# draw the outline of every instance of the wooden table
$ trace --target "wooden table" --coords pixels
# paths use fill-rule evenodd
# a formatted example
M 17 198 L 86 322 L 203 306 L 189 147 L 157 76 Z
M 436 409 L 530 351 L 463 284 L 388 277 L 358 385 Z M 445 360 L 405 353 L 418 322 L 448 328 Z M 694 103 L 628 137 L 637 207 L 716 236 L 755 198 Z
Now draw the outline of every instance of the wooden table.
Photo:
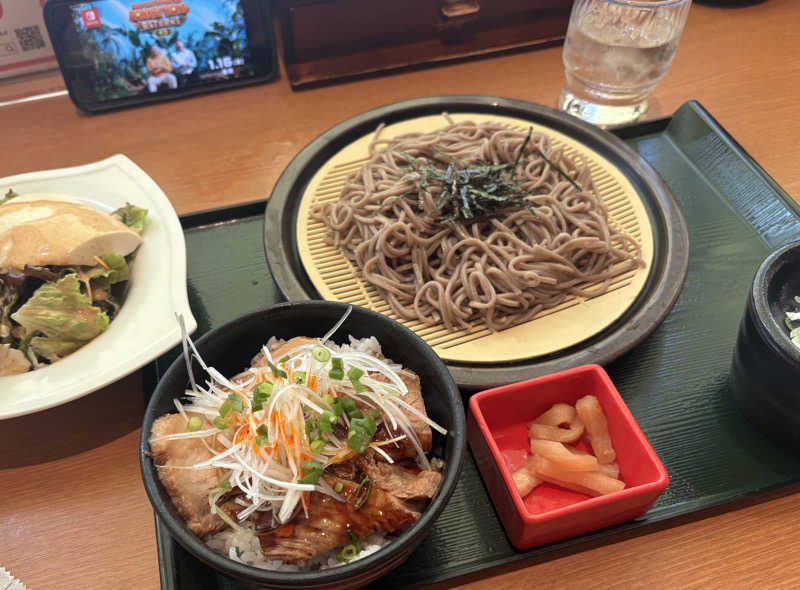
M 293 93 L 285 77 L 265 85 L 98 116 L 80 115 L 66 96 L 0 106 L 0 129 L 4 143 L 0 165 L 0 177 L 22 172 L 83 164 L 120 152 L 130 157 L 159 183 L 179 213 L 264 198 L 294 154 L 323 130 L 366 109 L 404 99 L 437 94 L 491 94 L 553 105 L 562 83 L 561 47 L 550 48 L 393 74 Z M 137 449 L 144 400 L 139 373 L 63 407 L 0 423 L 0 562 L 34 590 L 51 589 L 155 588 L 159 587 L 152 512 L 140 480 Z M 682 519 L 656 530 L 577 552 L 492 570 L 442 585 L 479 588 L 556 587 L 747 588 L 800 588 L 800 527 L 796 526 L 800 493 L 764 499 L 731 511 Z M 650 116 L 670 114 L 687 99 L 698 99 L 787 192 L 800 201 L 800 97 L 800 60 L 800 13 L 795 0 L 770 0 L 756 5 L 733 7 L 694 5 L 674 65 L 656 91 Z M 53 74 L 0 83 L 0 102 L 61 86 Z

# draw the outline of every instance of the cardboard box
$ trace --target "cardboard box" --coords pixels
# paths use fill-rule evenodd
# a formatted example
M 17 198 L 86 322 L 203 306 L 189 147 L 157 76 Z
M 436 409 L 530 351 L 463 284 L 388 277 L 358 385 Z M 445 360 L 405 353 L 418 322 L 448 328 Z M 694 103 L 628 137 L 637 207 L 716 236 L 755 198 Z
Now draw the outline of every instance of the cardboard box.
M 0 0 L 0 78 L 5 78 L 21 74 L 58 68 L 58 66 L 50 40 L 43 20 L 43 6 L 46 0 Z

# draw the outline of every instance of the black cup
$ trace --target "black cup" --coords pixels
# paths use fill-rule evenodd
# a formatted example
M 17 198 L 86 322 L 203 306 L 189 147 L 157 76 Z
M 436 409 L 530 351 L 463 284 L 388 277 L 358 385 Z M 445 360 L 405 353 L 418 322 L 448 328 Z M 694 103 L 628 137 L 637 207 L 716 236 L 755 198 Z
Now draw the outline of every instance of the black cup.
M 800 304 L 793 298 L 800 295 L 800 242 L 794 242 L 775 251 L 763 261 L 756 273 L 748 297 L 745 313 L 740 325 L 730 376 L 730 388 L 742 411 L 754 426 L 781 444 L 800 451 L 800 348 L 790 340 L 788 327 L 785 323 L 786 311 L 798 311 Z

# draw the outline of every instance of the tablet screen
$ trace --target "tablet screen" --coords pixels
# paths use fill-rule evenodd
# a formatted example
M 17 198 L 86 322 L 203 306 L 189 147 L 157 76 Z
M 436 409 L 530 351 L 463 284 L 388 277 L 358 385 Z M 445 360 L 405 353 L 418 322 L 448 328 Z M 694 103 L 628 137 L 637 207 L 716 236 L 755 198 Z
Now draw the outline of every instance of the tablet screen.
M 74 25 L 80 61 L 90 66 L 84 70 L 85 82 L 99 102 L 111 101 L 136 96 L 180 91 L 233 79 L 255 77 L 257 69 L 250 54 L 242 0 L 98 0 L 70 5 L 71 20 Z

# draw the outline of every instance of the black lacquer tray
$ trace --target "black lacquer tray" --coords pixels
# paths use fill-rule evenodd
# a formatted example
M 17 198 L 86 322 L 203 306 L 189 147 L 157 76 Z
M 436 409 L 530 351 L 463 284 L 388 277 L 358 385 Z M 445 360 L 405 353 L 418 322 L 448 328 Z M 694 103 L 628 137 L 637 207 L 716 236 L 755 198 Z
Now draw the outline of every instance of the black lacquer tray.
M 687 103 L 671 117 L 621 128 L 615 133 L 654 167 L 670 187 L 685 216 L 690 235 L 689 269 L 683 290 L 665 321 L 634 349 L 605 367 L 671 476 L 671 484 L 655 505 L 642 517 L 622 525 L 529 551 L 517 551 L 510 545 L 470 454 L 457 490 L 427 538 L 408 561 L 379 582 L 381 589 L 419 586 L 519 560 L 552 556 L 611 541 L 680 516 L 691 518 L 797 489 L 800 478 L 800 458 L 772 442 L 748 423 L 735 404 L 726 385 L 737 331 L 754 271 L 771 250 L 800 237 L 800 208 L 744 151 L 697 102 Z M 238 315 L 273 303 L 281 297 L 264 260 L 261 236 L 265 201 L 182 217 L 186 235 L 190 302 L 199 323 L 198 335 Z M 235 583 L 218 575 L 183 550 L 156 521 L 161 584 L 164 590 L 240 590 Z M 149 375 L 156 379 L 177 353 L 177 349 L 149 366 Z

